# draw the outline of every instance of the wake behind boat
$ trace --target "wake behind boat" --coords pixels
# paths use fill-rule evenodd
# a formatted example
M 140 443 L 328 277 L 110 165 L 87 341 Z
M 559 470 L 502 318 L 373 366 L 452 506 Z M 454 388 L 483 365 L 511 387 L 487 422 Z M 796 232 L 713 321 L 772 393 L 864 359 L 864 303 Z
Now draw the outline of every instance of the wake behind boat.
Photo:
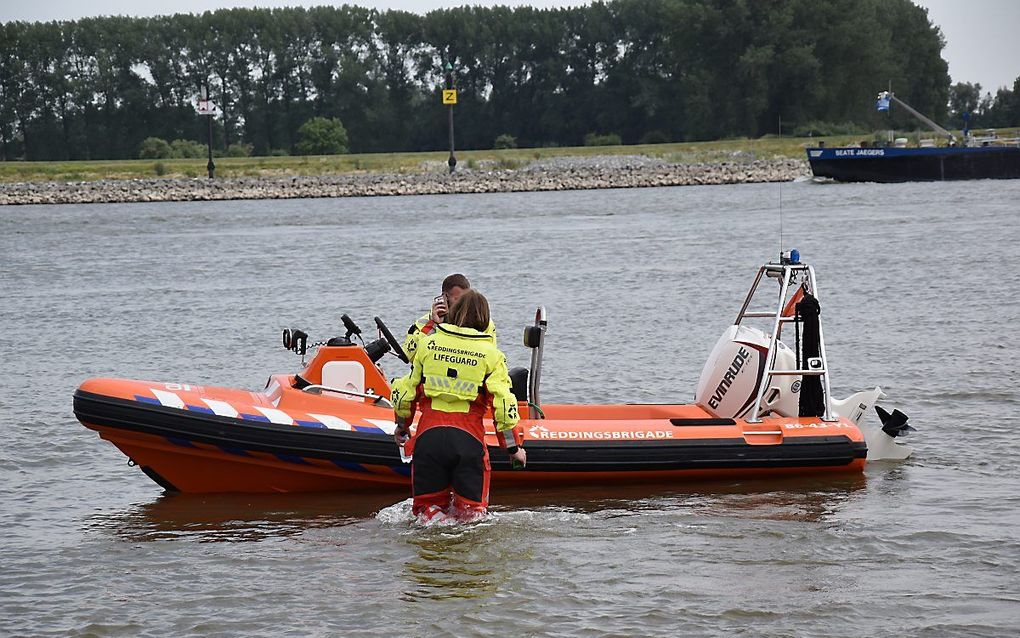
M 663 482 L 723 477 L 861 472 L 867 460 L 905 458 L 911 452 L 898 438 L 911 429 L 900 411 L 887 412 L 874 405 L 883 395 L 880 387 L 840 400 L 832 399 L 814 270 L 793 251 L 778 262 L 761 265 L 736 319 L 717 342 L 704 367 L 693 404 L 626 404 L 578 405 L 542 403 L 540 395 L 547 316 L 542 307 L 523 337 L 532 354 L 530 367 L 510 370 L 522 417 L 519 427 L 528 455 L 527 468 L 514 471 L 498 447 L 490 421 L 486 427 L 495 485 L 611 484 L 621 482 Z M 309 345 L 303 331 L 284 331 L 284 345 L 302 356 L 312 347 L 315 355 L 299 373 L 271 375 L 265 389 L 258 392 L 200 385 L 103 378 L 86 380 L 74 394 L 74 412 L 81 423 L 115 445 L 151 479 L 170 492 L 280 492 L 335 491 L 365 493 L 409 486 L 408 456 L 394 444 L 390 386 L 376 363 L 388 352 L 403 355 L 394 336 L 377 316 L 379 339 L 365 344 L 359 327 L 344 314 L 345 335 Z M 750 310 L 770 280 L 780 288 L 771 310 Z M 770 331 L 747 325 L 764 320 Z

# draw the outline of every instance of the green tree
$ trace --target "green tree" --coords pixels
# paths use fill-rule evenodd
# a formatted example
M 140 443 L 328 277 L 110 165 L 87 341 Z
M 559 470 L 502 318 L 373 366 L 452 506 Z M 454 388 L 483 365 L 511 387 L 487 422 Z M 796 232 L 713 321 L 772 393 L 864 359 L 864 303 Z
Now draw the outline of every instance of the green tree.
M 298 131 L 300 139 L 297 145 L 298 153 L 302 155 L 319 155 L 342 154 L 348 152 L 348 139 L 347 132 L 339 119 L 335 118 L 314 117 L 303 124 Z
M 24 23 L 12 22 L 0 25 L 0 152 L 3 160 L 12 160 L 19 155 L 17 140 L 21 127 L 19 120 L 19 105 L 27 81 L 25 63 L 19 56 L 19 46 L 23 40 Z
M 148 137 L 139 145 L 138 156 L 141 159 L 164 159 L 172 157 L 173 153 L 170 145 L 166 140 L 156 137 Z
M 958 82 L 949 89 L 949 112 L 950 122 L 953 127 L 960 128 L 964 125 L 964 114 L 969 113 L 971 117 L 977 116 L 981 100 L 981 84 Z M 971 124 L 978 124 L 975 120 Z
M 252 155 L 253 149 L 252 145 L 248 144 L 232 144 L 226 148 L 224 155 L 227 157 L 247 157 Z
M 517 142 L 515 137 L 509 134 L 502 134 L 497 136 L 494 142 L 493 149 L 512 149 L 517 148 Z
M 622 144 L 620 135 L 613 133 L 604 134 L 592 133 L 587 133 L 584 138 L 584 146 L 613 146 Z
M 340 120 L 359 135 L 341 145 L 355 151 L 434 150 L 446 146 L 446 112 L 438 100 L 445 63 L 453 63 L 459 96 L 456 112 L 458 147 L 489 148 L 497 136 L 511 130 L 521 146 L 580 144 L 589 131 L 613 131 L 629 144 L 656 130 L 672 141 L 774 133 L 780 116 L 788 130 L 826 122 L 888 127 L 888 118 L 871 112 L 875 93 L 891 83 L 896 94 L 937 121 L 960 112 L 959 96 L 951 97 L 942 35 L 923 9 L 906 0 L 609 0 L 563 9 L 464 6 L 418 14 L 401 11 L 379 11 L 349 5 L 274 9 L 230 9 L 148 18 L 102 17 L 66 22 L 0 24 L 0 156 L 7 159 L 114 158 L 134 156 L 148 136 L 169 140 L 205 139 L 207 121 L 193 109 L 200 87 L 208 85 L 222 114 L 213 121 L 214 146 L 251 145 L 254 154 L 298 150 L 301 125 L 315 117 Z M 971 110 L 988 123 L 1017 122 L 1017 86 L 978 97 Z M 901 109 L 893 109 L 892 125 L 914 126 Z
M 1006 123 L 1005 126 L 1020 126 L 1020 76 L 1014 80 L 1012 91 L 1008 91 L 1006 98 L 1001 105 L 1004 112 L 1003 116 Z
M 193 140 L 180 139 L 176 139 L 169 143 L 171 150 L 171 157 L 176 158 L 198 158 L 205 157 L 207 153 L 207 146 Z

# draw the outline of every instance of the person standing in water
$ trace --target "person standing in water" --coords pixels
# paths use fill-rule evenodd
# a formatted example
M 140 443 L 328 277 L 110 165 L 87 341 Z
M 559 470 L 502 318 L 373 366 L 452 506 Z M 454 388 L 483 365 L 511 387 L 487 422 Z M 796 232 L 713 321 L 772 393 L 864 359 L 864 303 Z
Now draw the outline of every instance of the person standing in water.
M 391 396 L 397 423 L 395 438 L 400 445 L 409 439 L 408 427 L 416 410 L 420 413 L 414 443 L 412 466 L 413 513 L 424 523 L 445 515 L 461 520 L 472 520 L 484 515 L 488 507 L 490 468 L 487 448 L 484 442 L 483 417 L 491 404 L 499 444 L 520 464 L 526 464 L 526 452 L 515 443 L 512 431 L 519 419 L 517 399 L 512 392 L 505 356 L 496 346 L 494 335 L 485 331 L 491 324 L 488 302 L 481 293 L 469 289 L 463 291 L 442 323 L 435 324 L 435 330 L 421 337 L 411 362 L 411 372 L 393 382 Z

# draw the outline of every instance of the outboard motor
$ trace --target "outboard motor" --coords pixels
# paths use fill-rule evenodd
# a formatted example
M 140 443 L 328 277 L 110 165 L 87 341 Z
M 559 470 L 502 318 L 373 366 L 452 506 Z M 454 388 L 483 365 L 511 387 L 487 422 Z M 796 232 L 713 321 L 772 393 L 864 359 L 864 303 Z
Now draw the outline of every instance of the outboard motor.
M 698 383 L 695 398 L 697 404 L 717 418 L 747 418 L 753 411 L 753 405 L 765 372 L 767 354 L 772 337 L 758 329 L 743 325 L 733 325 L 726 330 L 715 345 L 705 364 Z M 771 383 L 763 397 L 761 409 L 789 417 L 798 416 L 801 379 L 800 375 L 778 375 L 772 377 Z M 796 370 L 796 352 L 781 341 L 777 345 L 774 370 Z

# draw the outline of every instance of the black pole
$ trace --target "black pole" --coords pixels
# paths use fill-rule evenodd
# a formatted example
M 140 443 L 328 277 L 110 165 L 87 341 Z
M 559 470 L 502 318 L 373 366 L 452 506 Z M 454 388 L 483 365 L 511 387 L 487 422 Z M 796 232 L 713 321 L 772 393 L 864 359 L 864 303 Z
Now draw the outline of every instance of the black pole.
M 212 112 L 205 116 L 208 118 L 208 158 L 207 169 L 209 179 L 214 179 L 215 165 L 213 161 L 212 140 L 212 132 L 213 128 L 212 123 Z M 211 98 L 207 84 L 205 92 L 206 100 Z
M 212 114 L 206 116 L 208 119 L 208 161 L 207 166 L 208 176 L 210 179 L 214 178 L 215 166 L 213 161 L 212 146 Z
M 449 172 L 453 173 L 455 169 L 457 162 L 454 152 L 455 147 L 454 136 L 454 104 L 448 105 L 448 120 L 449 144 L 450 154 L 448 160 Z M 453 68 L 451 64 L 447 62 L 446 67 L 446 90 L 454 90 L 453 73 Z

